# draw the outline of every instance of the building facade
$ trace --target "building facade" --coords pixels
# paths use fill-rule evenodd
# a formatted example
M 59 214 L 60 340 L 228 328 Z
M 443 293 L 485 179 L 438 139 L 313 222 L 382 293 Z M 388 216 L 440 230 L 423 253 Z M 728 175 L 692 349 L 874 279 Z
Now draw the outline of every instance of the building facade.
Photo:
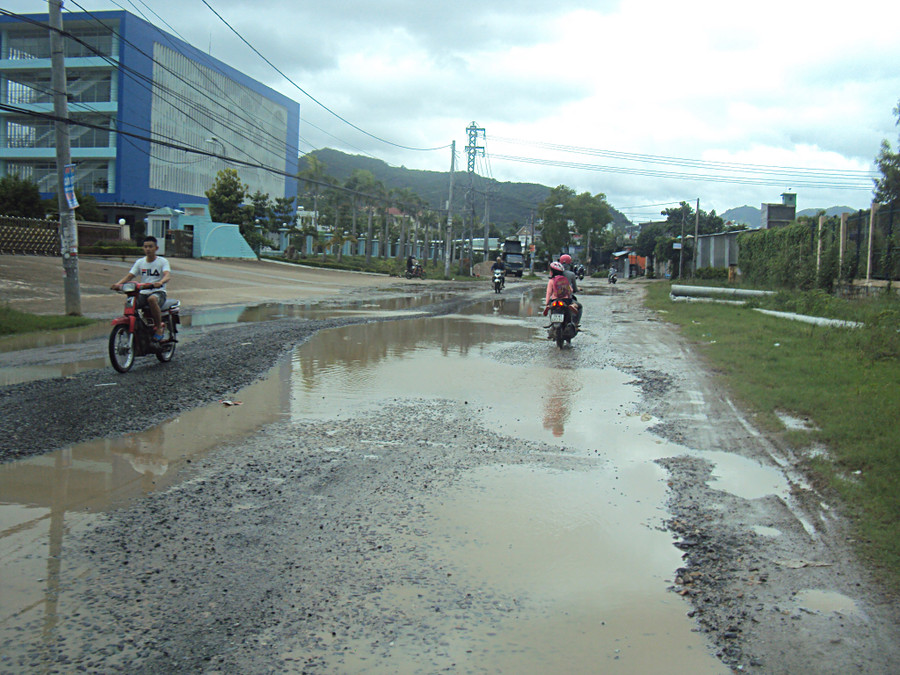
M 205 191 L 213 185 L 218 170 L 236 168 L 243 184 L 274 197 L 296 197 L 296 174 L 299 127 L 299 104 L 126 11 L 63 14 L 65 53 L 72 161 L 76 166 L 76 190 L 94 195 L 109 222 L 124 218 L 130 225 L 157 208 L 184 203 L 206 203 Z M 53 115 L 48 15 L 0 16 L 0 176 L 12 174 L 35 181 L 46 198 L 56 191 L 55 137 Z M 190 150 L 219 155 L 213 158 Z

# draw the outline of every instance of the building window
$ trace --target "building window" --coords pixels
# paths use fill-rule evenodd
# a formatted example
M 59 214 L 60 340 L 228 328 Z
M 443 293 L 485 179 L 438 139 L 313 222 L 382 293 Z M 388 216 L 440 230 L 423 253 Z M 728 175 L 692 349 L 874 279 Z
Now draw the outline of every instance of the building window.
M 54 122 L 37 118 L 21 117 L 14 117 L 6 120 L 6 148 L 55 148 L 55 126 Z M 102 127 L 101 129 L 74 124 L 70 126 L 70 143 L 72 148 L 109 148 L 111 133 L 110 129 L 111 121 L 110 117 L 102 115 L 86 115 L 75 113 L 71 116 L 75 120 Z
M 64 29 L 83 42 L 64 37 L 65 56 L 70 58 L 75 57 L 112 56 L 113 36 L 112 29 L 102 25 L 80 26 L 65 21 Z M 13 60 L 51 59 L 49 34 L 47 30 L 20 30 L 10 29 L 3 46 L 2 58 Z
M 55 193 L 57 188 L 56 162 L 9 160 L 6 166 L 8 174 L 32 181 L 37 184 L 40 191 L 46 193 Z M 108 161 L 87 160 L 76 162 L 76 189 L 83 193 L 109 193 L 115 191 L 109 181 L 110 165 Z

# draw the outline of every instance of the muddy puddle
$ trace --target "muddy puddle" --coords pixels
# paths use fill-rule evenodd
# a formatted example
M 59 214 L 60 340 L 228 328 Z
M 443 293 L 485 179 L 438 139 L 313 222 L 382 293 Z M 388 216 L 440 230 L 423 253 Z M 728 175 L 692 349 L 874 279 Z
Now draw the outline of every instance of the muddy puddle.
M 184 336 L 189 338 L 193 329 L 226 324 L 270 321 L 285 318 L 296 318 L 312 320 L 339 317 L 390 317 L 408 314 L 421 307 L 448 299 L 450 294 L 443 293 L 422 293 L 399 297 L 373 298 L 364 300 L 332 302 L 311 301 L 304 303 L 269 303 L 215 307 L 195 311 L 185 308 L 182 318 L 181 330 Z M 53 349 L 53 363 L 40 363 L 24 365 L 0 365 L 0 387 L 36 380 L 71 376 L 89 370 L 109 366 L 104 338 L 110 334 L 109 321 L 101 321 L 96 324 L 81 328 L 8 337 L 0 341 L 0 353 L 24 350 Z M 66 352 L 74 353 L 81 348 L 81 344 L 90 340 L 97 340 L 97 347 L 88 358 L 66 358 Z
M 661 525 L 665 517 L 666 475 L 653 459 L 685 451 L 650 434 L 651 416 L 633 413 L 639 398 L 631 376 L 611 368 L 566 369 L 564 387 L 560 386 L 560 359 L 567 355 L 540 342 L 534 323 L 523 320 L 533 314 L 535 302 L 510 295 L 479 304 L 458 315 L 357 325 L 321 332 L 273 370 L 268 378 L 234 394 L 235 407 L 221 403 L 194 410 L 144 433 L 75 446 L 59 452 L 0 466 L 0 563 L 5 567 L 0 618 L 9 627 L 38 618 L 55 617 L 65 538 L 98 513 L 146 492 L 178 484 L 180 468 L 225 441 L 237 439 L 277 420 L 333 419 L 378 409 L 387 400 L 453 399 L 465 403 L 485 426 L 508 436 L 553 444 L 555 459 L 572 457 L 579 465 L 568 470 L 540 463 L 486 467 L 468 472 L 453 488 L 427 498 L 434 553 L 474 588 L 493 587 L 518 598 L 517 610 L 482 633 L 478 644 L 454 644 L 454 617 L 447 615 L 446 641 L 463 671 L 542 673 L 554 671 L 642 673 L 670 671 L 674 662 L 682 673 L 724 673 L 695 628 L 683 599 L 667 590 L 682 558 Z M 388 608 L 394 602 L 409 614 L 416 601 L 415 585 L 384 589 L 380 602 Z M 358 661 L 343 653 L 339 662 L 342 672 L 368 672 L 378 661 L 360 644 Z M 747 468 L 739 459 L 721 466 L 715 477 L 724 486 L 741 475 L 746 490 Z M 421 667 L 402 641 L 392 646 L 390 666 Z M 760 490 L 781 489 L 765 471 L 752 475 Z

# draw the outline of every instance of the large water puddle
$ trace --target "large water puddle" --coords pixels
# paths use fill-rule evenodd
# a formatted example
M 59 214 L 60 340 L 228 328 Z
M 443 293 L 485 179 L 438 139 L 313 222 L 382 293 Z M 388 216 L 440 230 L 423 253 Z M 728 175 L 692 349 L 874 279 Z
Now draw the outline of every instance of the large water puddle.
M 540 342 L 534 323 L 522 320 L 536 311 L 530 298 L 495 298 L 454 316 L 362 324 L 320 332 L 263 380 L 233 395 L 239 406 L 218 404 L 194 410 L 147 432 L 75 446 L 59 452 L 0 466 L 0 563 L 4 570 L 0 620 L 7 628 L 66 612 L 57 605 L 60 576 L 65 572 L 64 541 L 69 532 L 97 512 L 145 492 L 177 484 L 181 467 L 198 455 L 279 419 L 336 418 L 378 408 L 386 400 L 436 398 L 464 401 L 485 426 L 512 436 L 553 444 L 583 464 L 576 470 L 556 471 L 540 464 L 488 467 L 468 472 L 453 489 L 428 499 L 437 554 L 464 574 L 473 588 L 494 587 L 523 599 L 512 617 L 484 633 L 479 645 L 458 645 L 463 670 L 544 674 L 565 667 L 575 672 L 667 673 L 675 663 L 682 673 L 724 672 L 686 616 L 687 604 L 666 588 L 681 560 L 669 534 L 658 527 L 665 518 L 665 473 L 651 460 L 684 451 L 647 433 L 650 417 L 626 413 L 637 404 L 637 390 L 626 383 L 633 378 L 612 368 L 559 368 L 567 354 Z M 415 588 L 385 588 L 382 602 L 408 606 Z M 391 664 L 416 666 L 416 656 L 401 643 L 394 646 Z M 363 672 L 372 665 L 345 659 L 346 672 Z M 447 625 L 447 642 L 453 647 L 453 626 Z
M 193 330 L 206 327 L 227 324 L 270 321 L 285 318 L 296 318 L 313 320 L 341 317 L 398 317 L 412 313 L 417 309 L 450 298 L 448 293 L 421 293 L 412 295 L 345 301 L 338 299 L 325 302 L 319 300 L 302 303 L 264 303 L 252 305 L 229 305 L 191 311 L 189 307 L 183 311 L 181 329 L 184 337 L 189 338 Z M 93 353 L 87 356 L 73 356 L 68 359 L 67 354 L 83 354 L 82 342 L 105 338 L 111 331 L 109 322 L 103 321 L 82 328 L 59 331 L 49 331 L 5 338 L 0 341 L 0 353 L 15 351 L 52 348 L 54 352 L 52 363 L 38 363 L 30 362 L 25 365 L 0 365 L 0 387 L 36 380 L 72 376 L 88 370 L 111 366 L 105 353 L 105 341 L 99 342 Z

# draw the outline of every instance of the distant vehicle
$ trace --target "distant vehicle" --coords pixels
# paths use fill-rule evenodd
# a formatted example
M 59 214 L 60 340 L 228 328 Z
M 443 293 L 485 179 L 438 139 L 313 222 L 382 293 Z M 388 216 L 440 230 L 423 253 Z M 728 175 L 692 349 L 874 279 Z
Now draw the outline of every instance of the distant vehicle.
M 502 252 L 501 256 L 506 268 L 506 275 L 513 274 L 517 277 L 522 277 L 524 269 L 524 257 L 522 251 L 522 244 L 520 240 L 516 238 L 508 238 L 503 243 Z

